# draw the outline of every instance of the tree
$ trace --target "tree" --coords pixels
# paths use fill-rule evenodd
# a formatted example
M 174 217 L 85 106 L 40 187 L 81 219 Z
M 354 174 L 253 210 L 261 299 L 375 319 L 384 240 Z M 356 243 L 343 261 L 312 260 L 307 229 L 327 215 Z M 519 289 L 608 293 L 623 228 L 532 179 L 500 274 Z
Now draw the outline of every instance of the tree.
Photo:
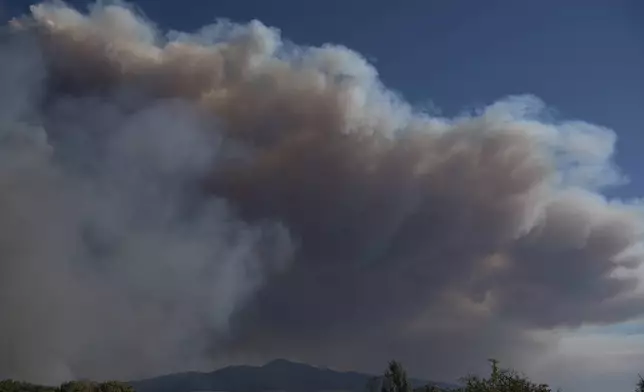
M 133 388 L 129 385 L 121 382 L 115 381 L 107 381 L 99 384 L 99 392 L 135 392 Z
M 116 381 L 109 381 L 100 383 L 85 381 L 72 381 L 61 385 L 58 390 L 58 392 L 134 392 L 133 388 L 127 384 Z
M 481 378 L 477 376 L 468 376 L 462 379 L 465 386 L 459 389 L 458 392 L 552 392 L 551 388 L 546 384 L 537 384 L 529 380 L 527 377 L 523 376 L 512 370 L 499 368 L 497 360 L 491 359 L 490 361 L 492 368 L 491 373 L 489 378 Z
M 98 384 L 92 382 L 86 381 L 71 381 L 63 384 L 58 388 L 59 392 L 99 392 Z
M 13 380 L 2 380 L 0 383 L 0 392 L 57 392 L 56 388 L 35 385 L 24 382 L 21 382 Z
M 635 392 L 644 392 L 644 379 L 639 373 L 638 376 L 639 380 L 638 380 Z
M 394 360 L 390 362 L 387 370 L 385 374 L 381 390 L 381 392 L 413 392 L 409 382 L 405 371 L 400 363 Z
M 2 380 L 0 383 L 0 392 L 135 392 L 133 388 L 127 384 L 115 381 L 109 381 L 101 383 L 86 381 L 72 381 L 64 383 L 58 387 L 50 387 L 31 384 L 24 382 L 9 380 Z

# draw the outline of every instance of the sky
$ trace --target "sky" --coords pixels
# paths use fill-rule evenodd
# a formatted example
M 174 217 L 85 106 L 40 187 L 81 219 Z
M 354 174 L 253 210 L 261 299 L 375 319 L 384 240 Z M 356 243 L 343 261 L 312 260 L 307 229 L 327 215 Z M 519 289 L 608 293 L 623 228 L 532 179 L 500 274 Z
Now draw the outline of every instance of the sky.
M 286 0 L 271 2 L 259 0 L 212 1 L 188 0 L 139 0 L 134 2 L 162 30 L 193 31 L 220 18 L 242 23 L 257 19 L 265 25 L 279 29 L 283 38 L 303 46 L 319 46 L 329 43 L 343 45 L 359 53 L 376 68 L 381 82 L 415 105 L 426 106 L 438 115 L 452 117 L 469 110 L 492 104 L 511 96 L 529 94 L 540 98 L 557 119 L 579 120 L 611 129 L 617 136 L 615 161 L 629 181 L 600 191 L 604 196 L 626 201 L 644 196 L 643 159 L 639 147 L 644 141 L 641 114 L 644 103 L 644 3 L 637 0 L 480 0 L 408 0 L 404 2 L 353 0 L 304 1 Z M 590 392 L 630 390 L 638 372 L 644 372 L 644 325 L 636 320 L 623 323 L 601 320 L 604 326 L 591 325 L 564 330 L 565 323 L 556 326 L 562 328 L 556 346 L 524 369 L 528 374 L 573 392 L 580 391 Z M 27 13 L 30 1 L 4 0 L 0 6 L 6 16 Z M 70 1 L 70 5 L 81 6 L 86 2 Z M 329 354 L 321 362 L 334 356 Z
M 641 70 L 644 63 L 643 25 L 644 6 L 638 0 L 549 0 L 537 1 L 487 0 L 474 2 L 466 0 L 411 0 L 401 4 L 383 0 L 317 1 L 282 0 L 277 4 L 257 0 L 177 1 L 138 0 L 130 3 L 138 5 L 147 16 L 163 28 L 189 31 L 222 17 L 241 22 L 257 19 L 282 31 L 284 37 L 301 45 L 341 44 L 359 52 L 375 63 L 381 78 L 388 87 L 401 92 L 407 100 L 417 103 L 431 102 L 445 113 L 454 114 L 477 105 L 487 104 L 508 95 L 529 93 L 536 95 L 564 117 L 580 119 L 612 128 L 619 134 L 617 162 L 630 173 L 640 166 L 638 146 L 640 141 L 639 112 L 644 103 L 644 81 Z M 632 173 L 632 184 L 615 191 L 618 196 L 641 196 L 644 187 Z M 7 16 L 23 12 L 32 1 L 27 0 L 3 0 Z M 83 6 L 87 1 L 73 0 L 67 4 Z

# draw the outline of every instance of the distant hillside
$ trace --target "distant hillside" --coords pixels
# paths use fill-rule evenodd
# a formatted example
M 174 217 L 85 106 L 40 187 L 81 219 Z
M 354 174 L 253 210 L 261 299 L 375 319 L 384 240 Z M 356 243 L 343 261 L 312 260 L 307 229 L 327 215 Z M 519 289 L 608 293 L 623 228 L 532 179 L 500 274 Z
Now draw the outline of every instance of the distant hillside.
M 275 360 L 261 367 L 253 366 L 231 366 L 208 373 L 192 372 L 172 374 L 138 381 L 130 382 L 137 392 L 186 392 L 209 391 L 245 392 L 277 391 L 284 392 L 311 392 L 334 391 L 365 392 L 368 382 L 375 376 L 356 372 L 340 372 L 285 360 Z M 423 380 L 412 380 L 413 386 L 418 387 L 431 383 Z M 450 387 L 450 385 L 442 383 L 433 383 L 440 387 Z

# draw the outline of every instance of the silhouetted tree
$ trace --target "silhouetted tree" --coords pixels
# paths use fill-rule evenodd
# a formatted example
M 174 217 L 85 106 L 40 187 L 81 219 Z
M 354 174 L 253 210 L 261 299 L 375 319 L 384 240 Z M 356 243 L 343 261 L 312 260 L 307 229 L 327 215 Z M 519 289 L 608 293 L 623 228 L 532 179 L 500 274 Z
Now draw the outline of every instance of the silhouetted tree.
M 88 381 L 73 381 L 67 382 L 57 387 L 51 387 L 36 385 L 28 383 L 11 380 L 0 381 L 0 392 L 135 392 L 133 388 L 127 384 L 115 381 L 110 381 L 101 383 L 97 383 Z
M 98 392 L 98 384 L 87 381 L 72 381 L 62 384 L 59 388 L 59 392 Z
M 381 392 L 413 392 L 409 382 L 405 371 L 400 363 L 396 361 L 391 361 L 385 374 L 382 385 Z
M 57 388 L 35 385 L 24 382 L 21 382 L 13 380 L 4 380 L 0 382 L 0 392 L 56 392 Z
M 98 392 L 135 392 L 133 388 L 129 385 L 121 382 L 115 381 L 108 381 L 102 383 L 98 385 Z
M 529 380 L 527 377 L 523 376 L 512 370 L 499 368 L 497 360 L 491 359 L 490 361 L 492 368 L 491 373 L 489 378 L 481 378 L 477 376 L 469 376 L 462 379 L 465 386 L 457 390 L 460 392 L 552 392 L 551 388 L 546 384 L 537 384 Z

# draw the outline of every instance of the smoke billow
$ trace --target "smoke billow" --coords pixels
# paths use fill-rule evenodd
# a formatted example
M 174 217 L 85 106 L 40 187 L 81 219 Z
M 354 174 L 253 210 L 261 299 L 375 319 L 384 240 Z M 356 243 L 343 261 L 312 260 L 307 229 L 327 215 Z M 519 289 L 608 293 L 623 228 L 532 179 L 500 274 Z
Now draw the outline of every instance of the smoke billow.
M 612 162 L 615 140 L 613 131 L 582 122 L 556 120 L 536 97 L 513 97 L 457 118 L 442 118 L 418 111 L 380 84 L 376 70 L 357 54 L 341 46 L 301 47 L 282 41 L 278 31 L 255 21 L 243 26 L 223 20 L 193 33 L 163 33 L 124 5 L 94 5 L 85 15 L 59 2 L 32 6 L 31 15 L 13 20 L 2 34 L 0 45 L 0 305 L 0 375 L 46 381 L 77 377 L 133 378 L 230 361 L 258 361 L 281 356 L 334 366 L 374 370 L 394 356 L 408 363 L 412 371 L 446 379 L 474 369 L 490 356 L 528 361 L 553 341 L 550 331 L 593 323 L 612 323 L 643 315 L 644 299 L 637 295 L 639 281 L 633 272 L 642 262 L 642 218 L 638 204 L 607 200 L 598 192 L 626 180 Z

